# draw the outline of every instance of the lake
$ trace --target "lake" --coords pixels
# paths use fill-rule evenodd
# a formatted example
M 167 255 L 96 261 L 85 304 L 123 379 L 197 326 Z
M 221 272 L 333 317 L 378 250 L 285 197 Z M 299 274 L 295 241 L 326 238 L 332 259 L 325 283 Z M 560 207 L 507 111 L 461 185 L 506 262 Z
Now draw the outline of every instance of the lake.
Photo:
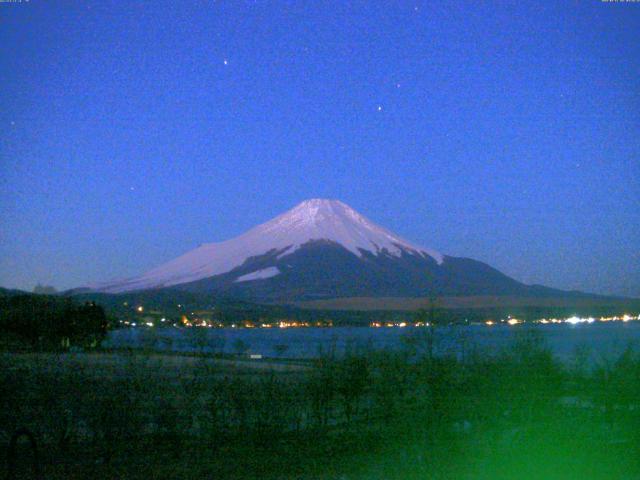
M 151 346 L 156 349 L 180 352 L 192 352 L 196 351 L 232 353 L 244 352 L 269 357 L 300 358 L 312 358 L 333 348 L 340 354 L 349 348 L 397 349 L 404 345 L 406 338 L 420 333 L 421 327 L 389 328 L 349 327 L 315 328 L 262 328 L 248 329 L 226 328 L 152 328 L 138 327 L 111 331 L 103 343 L 106 348 L 114 348 Z M 495 352 L 508 345 L 521 332 L 528 330 L 538 331 L 543 336 L 554 353 L 561 358 L 568 359 L 572 357 L 577 348 L 587 348 L 594 361 L 616 357 L 630 345 L 640 347 L 640 321 L 626 322 L 611 322 L 573 325 L 565 324 L 534 325 L 452 326 L 438 328 L 436 334 L 439 351 L 459 353 L 474 346 L 484 351 Z

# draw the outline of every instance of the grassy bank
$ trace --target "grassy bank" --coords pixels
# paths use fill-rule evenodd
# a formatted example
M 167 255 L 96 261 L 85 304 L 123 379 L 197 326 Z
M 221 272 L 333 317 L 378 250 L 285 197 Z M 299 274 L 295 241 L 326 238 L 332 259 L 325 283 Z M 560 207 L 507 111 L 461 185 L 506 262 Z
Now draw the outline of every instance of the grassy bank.
M 1 354 L 1 378 L 0 433 L 3 444 L 17 427 L 27 427 L 38 439 L 45 478 L 409 478 L 603 478 L 633 478 L 640 475 L 640 355 L 630 350 L 618 358 L 587 364 L 585 352 L 577 352 L 573 362 L 560 364 L 534 332 L 523 332 L 510 347 L 492 356 L 468 347 L 460 358 L 434 356 L 428 329 L 399 352 L 352 349 L 338 359 L 329 352 L 309 366 L 148 353 L 40 354 Z M 19 472 L 26 469 L 30 458 L 24 444 L 15 454 Z

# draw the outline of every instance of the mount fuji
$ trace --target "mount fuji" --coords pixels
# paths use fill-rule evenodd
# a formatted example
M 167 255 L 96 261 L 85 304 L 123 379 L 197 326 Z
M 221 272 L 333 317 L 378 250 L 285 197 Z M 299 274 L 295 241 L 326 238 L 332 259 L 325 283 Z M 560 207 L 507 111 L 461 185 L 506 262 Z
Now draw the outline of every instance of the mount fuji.
M 137 277 L 87 286 L 92 292 L 119 293 L 149 290 L 170 289 L 268 302 L 285 302 L 346 297 L 419 297 L 435 295 L 463 296 L 476 295 L 515 295 L 544 296 L 560 292 L 546 287 L 525 285 L 505 275 L 486 264 L 471 259 L 448 256 L 410 242 L 371 221 L 339 200 L 311 199 L 235 238 L 222 242 L 205 244 Z

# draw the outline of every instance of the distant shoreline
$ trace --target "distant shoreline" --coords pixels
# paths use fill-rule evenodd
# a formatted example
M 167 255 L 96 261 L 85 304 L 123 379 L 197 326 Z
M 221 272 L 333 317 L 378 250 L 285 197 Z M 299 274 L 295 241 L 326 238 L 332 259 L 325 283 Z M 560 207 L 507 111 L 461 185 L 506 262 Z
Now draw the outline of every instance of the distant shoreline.
M 465 309 L 524 307 L 551 308 L 591 308 L 595 307 L 615 309 L 626 308 L 635 311 L 640 309 L 640 299 L 630 298 L 593 296 L 542 297 L 500 296 L 448 296 L 438 297 L 439 307 L 446 309 Z M 338 310 L 379 311 L 383 310 L 404 311 L 415 311 L 429 306 L 430 299 L 425 297 L 345 297 L 330 299 L 295 302 L 294 305 L 301 308 L 319 310 Z

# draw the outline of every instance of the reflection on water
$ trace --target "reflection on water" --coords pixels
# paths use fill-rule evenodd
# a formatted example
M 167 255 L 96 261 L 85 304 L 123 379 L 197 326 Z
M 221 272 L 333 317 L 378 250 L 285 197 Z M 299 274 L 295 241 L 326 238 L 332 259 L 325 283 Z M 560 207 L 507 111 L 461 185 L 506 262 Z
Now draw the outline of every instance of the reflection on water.
M 329 328 L 261 329 L 151 328 L 137 328 L 123 329 L 110 332 L 104 343 L 104 347 L 150 347 L 155 349 L 187 352 L 200 351 L 212 353 L 238 353 L 260 355 L 267 357 L 310 358 L 334 348 L 339 353 L 348 348 L 394 349 L 402 347 L 406 338 L 419 332 L 420 328 L 402 328 L 333 327 Z M 437 345 L 440 352 L 458 353 L 463 349 L 467 350 L 474 348 L 490 352 L 499 350 L 508 344 L 518 332 L 528 329 L 539 331 L 555 354 L 562 358 L 572 357 L 577 348 L 587 349 L 595 360 L 617 356 L 630 345 L 640 347 L 640 322 L 608 323 L 515 326 L 497 325 L 489 327 L 479 325 L 441 327 L 436 330 Z

